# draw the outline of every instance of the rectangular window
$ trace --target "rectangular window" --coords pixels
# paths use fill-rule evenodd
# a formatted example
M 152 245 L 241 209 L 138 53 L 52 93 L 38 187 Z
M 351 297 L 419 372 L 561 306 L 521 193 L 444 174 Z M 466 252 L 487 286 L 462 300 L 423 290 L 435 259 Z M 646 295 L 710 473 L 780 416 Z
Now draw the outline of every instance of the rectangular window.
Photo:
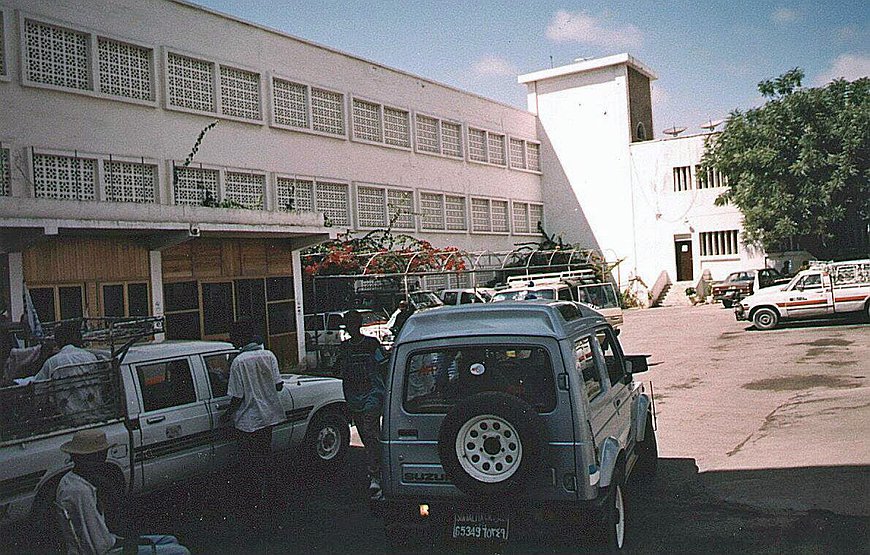
M 277 124 L 306 129 L 310 128 L 308 115 L 309 103 L 308 86 L 279 79 L 273 79 L 274 116 Z
M 472 214 L 472 232 L 488 232 L 492 231 L 492 227 L 490 209 L 490 204 L 488 199 L 471 198 Z
M 441 126 L 442 153 L 446 156 L 459 159 L 463 158 L 463 153 L 462 130 L 461 124 L 442 121 Z
M 511 138 L 510 141 L 510 164 L 512 168 L 527 169 L 525 144 L 524 140 Z
M 505 151 L 505 136 L 492 133 L 488 133 L 488 153 L 489 163 L 501 166 L 506 166 Z
M 201 283 L 203 311 L 203 336 L 211 336 L 228 334 L 234 319 L 234 311 L 233 282 L 216 282 L 214 283 Z
M 167 339 L 201 339 L 201 330 L 199 306 L 199 291 L 197 281 L 164 283 L 165 323 Z
M 381 123 L 381 105 L 361 100 L 355 98 L 352 103 L 353 133 L 353 138 L 374 142 L 383 142 L 383 137 Z
M 175 360 L 137 366 L 136 369 L 143 401 L 143 408 L 145 412 L 149 412 L 194 403 L 196 399 L 193 378 L 189 364 L 185 358 Z
M 40 322 L 50 322 L 58 320 L 56 313 L 55 290 L 53 287 L 41 287 L 39 288 L 33 288 L 29 289 L 31 300 Z
M 700 244 L 700 252 L 701 256 L 739 255 L 738 234 L 738 230 L 728 230 L 723 231 L 702 232 L 699 234 Z
M 124 284 L 102 285 L 102 302 L 103 316 L 108 317 L 125 317 Z
M 155 203 L 155 190 L 157 178 L 157 166 L 141 163 L 110 161 L 106 160 L 103 167 L 105 186 L 105 200 L 116 202 Z
M 209 380 L 211 392 L 213 398 L 225 397 L 227 395 L 229 374 L 231 363 L 236 353 L 220 353 L 222 354 L 211 355 L 203 357 Z
M 420 206 L 422 214 L 421 224 L 422 230 L 445 230 L 444 194 L 426 193 L 420 192 Z
M 587 398 L 591 400 L 597 397 L 602 392 L 602 378 L 593 354 L 590 338 L 586 337 L 576 341 L 574 346 L 575 368 L 584 381 Z
M 445 210 L 447 229 L 451 231 L 466 231 L 468 227 L 466 211 L 466 201 L 465 197 L 459 196 L 455 196 L 445 195 Z
M 384 197 L 385 191 L 381 188 L 374 188 L 361 186 L 357 188 L 357 209 L 358 225 L 361 227 L 382 227 L 386 225 L 386 207 Z
M 169 53 L 167 57 L 168 105 L 207 112 L 216 112 L 214 94 L 214 64 L 206 61 L 191 58 L 173 53 Z
M 387 107 L 383 107 L 384 127 L 385 144 L 407 148 L 411 148 L 410 123 L 410 115 L 408 111 Z
M 536 143 L 526 142 L 527 166 L 529 170 L 540 172 L 541 171 L 540 158 L 540 145 Z
M 61 320 L 79 318 L 83 317 L 84 313 L 83 288 L 80 286 L 62 286 L 58 288 L 58 294 L 60 313 L 59 315 Z
M 535 204 L 530 204 L 529 206 L 531 233 L 537 233 L 539 225 L 543 227 L 543 205 Z
M 147 283 L 127 283 L 127 315 L 131 317 L 142 317 L 147 316 L 151 313 L 150 306 L 150 299 L 148 285 Z
M 221 112 L 225 115 L 247 119 L 256 120 L 261 120 L 260 99 L 260 76 L 256 73 L 220 65 Z
M 313 126 L 313 130 L 320 132 L 336 135 L 345 135 L 344 118 L 344 95 L 330 91 L 315 88 L 311 88 L 312 116 Z
M 84 314 L 84 306 L 83 287 L 79 285 L 64 285 L 62 286 L 48 286 L 29 289 L 30 296 L 34 307 L 41 322 L 53 322 L 58 320 L 82 318 Z
M 341 226 L 348 226 L 350 222 L 349 214 L 348 189 L 347 184 L 322 182 L 318 181 L 315 185 L 316 198 L 316 205 L 315 210 L 323 213 L 332 225 Z
M 7 76 L 8 74 L 6 58 L 6 52 L 7 52 L 5 40 L 6 40 L 5 31 L 5 26 L 4 13 L 0 10 L 0 76 Z
M 414 218 L 413 195 L 412 191 L 393 189 L 387 189 L 387 201 L 390 219 L 396 217 L 393 227 L 400 229 L 414 229 Z
M 277 177 L 277 188 L 278 206 L 279 210 L 291 211 L 310 212 L 314 211 L 313 202 L 313 195 L 314 181 L 298 180 L 290 178 Z
M 242 206 L 249 209 L 260 210 L 264 209 L 265 179 L 265 175 L 261 174 L 230 172 L 226 172 L 225 193 L 227 200 L 237 203 Z
M 491 212 L 492 230 L 493 232 L 506 233 L 510 231 L 509 225 L 509 219 L 508 202 L 499 200 L 491 200 Z
M 695 168 L 696 182 L 697 189 L 714 188 L 728 186 L 724 175 L 720 172 L 712 168 L 706 171 L 703 170 L 702 166 L 696 164 Z
M 691 183 L 690 166 L 684 166 L 682 167 L 674 167 L 673 171 L 674 192 L 686 191 L 691 189 Z
M 530 233 L 528 205 L 529 204 L 520 202 L 513 202 L 513 228 L 515 233 Z
M 10 153 L 10 149 L 0 148 L 0 196 L 11 196 L 11 176 Z
M 439 120 L 418 114 L 415 116 L 416 126 L 416 133 L 417 147 L 418 151 L 439 154 L 441 154 L 441 142 L 439 138 Z
M 152 80 L 153 50 L 99 37 L 98 42 L 98 55 L 100 92 L 109 95 L 147 101 L 154 101 L 154 90 Z
M 25 79 L 32 82 L 66 88 L 82 90 L 93 90 L 91 79 L 90 38 L 87 34 L 27 19 L 24 22 L 24 69 Z
M 174 200 L 176 205 L 186 205 L 197 206 L 206 205 L 210 202 L 215 204 L 218 200 L 219 170 L 175 166 L 174 171 L 175 175 L 174 192 Z
M 131 283 L 127 284 L 103 284 L 102 289 L 102 314 L 106 317 L 132 317 L 147 316 L 150 312 L 150 301 L 147 283 Z
M 468 132 L 468 145 L 469 159 L 473 161 L 486 162 L 488 161 L 487 154 L 487 144 L 486 131 L 469 127 Z
M 96 159 L 40 154 L 33 154 L 33 173 L 35 193 L 36 198 L 47 198 L 63 200 L 94 200 L 96 188 Z

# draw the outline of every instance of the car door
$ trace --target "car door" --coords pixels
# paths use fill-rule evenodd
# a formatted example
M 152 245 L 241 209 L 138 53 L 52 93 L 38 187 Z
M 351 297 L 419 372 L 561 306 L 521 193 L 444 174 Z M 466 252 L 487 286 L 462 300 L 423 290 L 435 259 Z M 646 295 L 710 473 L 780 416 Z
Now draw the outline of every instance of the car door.
M 603 370 L 603 365 L 599 362 L 594 349 L 595 338 L 591 336 L 584 336 L 574 341 L 574 363 L 579 379 L 582 380 L 581 387 L 588 401 L 589 411 L 589 423 L 595 443 L 596 451 L 607 436 L 612 435 L 612 419 L 615 413 L 606 393 L 608 388 Z M 579 406 L 574 409 L 580 411 Z
M 786 315 L 790 318 L 801 318 L 823 316 L 832 312 L 831 295 L 831 280 L 820 272 L 803 275 L 790 292 L 786 304 Z
M 208 377 L 209 387 L 209 396 L 208 403 L 212 428 L 214 432 L 213 437 L 212 452 L 214 468 L 221 469 L 232 463 L 237 459 L 238 443 L 235 436 L 232 421 L 228 420 L 222 423 L 221 417 L 229 406 L 230 398 L 227 392 L 230 366 L 233 359 L 237 353 L 234 351 L 201 355 L 200 359 Z
M 205 392 L 198 392 L 192 371 L 191 362 L 186 356 L 134 364 L 134 375 L 140 394 L 143 411 L 140 416 L 140 424 L 142 443 L 135 451 L 135 460 L 140 466 L 145 490 L 162 487 L 172 482 L 211 470 L 212 429 Z
M 596 349 L 596 356 L 605 371 L 608 388 L 605 394 L 608 403 L 612 406 L 614 413 L 611 429 L 611 434 L 618 438 L 621 446 L 627 447 L 630 438 L 631 420 L 631 411 L 632 383 L 627 377 L 624 357 L 615 334 L 611 328 L 601 327 L 595 330 L 596 341 L 594 345 Z

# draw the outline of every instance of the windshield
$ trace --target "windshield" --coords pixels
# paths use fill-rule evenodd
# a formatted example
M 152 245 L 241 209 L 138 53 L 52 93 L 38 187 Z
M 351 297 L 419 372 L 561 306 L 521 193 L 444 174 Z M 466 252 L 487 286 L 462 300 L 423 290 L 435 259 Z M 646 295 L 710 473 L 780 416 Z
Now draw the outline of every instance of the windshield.
M 503 291 L 495 294 L 492 298 L 492 302 L 512 300 L 514 301 L 518 301 L 534 299 L 555 299 L 555 291 L 551 289 L 532 290 L 526 289 L 519 290 Z
M 578 286 L 578 301 L 589 305 L 596 309 L 611 308 L 619 308 L 619 301 L 612 283 L 603 283 L 601 284 L 595 284 Z
M 502 345 L 504 346 L 468 346 L 434 349 L 415 353 L 409 359 L 406 370 L 404 405 L 409 413 L 446 413 L 459 401 L 476 393 L 492 391 L 508 393 L 524 400 L 541 412 L 549 412 L 555 409 L 556 400 L 553 373 L 549 355 L 544 347 Z
M 418 292 L 414 292 L 409 295 L 411 303 L 418 309 L 440 306 L 444 304 L 432 291 L 419 291 Z

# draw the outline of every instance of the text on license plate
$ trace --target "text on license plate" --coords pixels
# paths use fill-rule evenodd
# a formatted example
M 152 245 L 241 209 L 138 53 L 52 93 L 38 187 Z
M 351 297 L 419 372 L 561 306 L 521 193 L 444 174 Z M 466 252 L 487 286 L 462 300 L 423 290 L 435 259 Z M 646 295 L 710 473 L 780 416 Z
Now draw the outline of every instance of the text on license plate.
M 497 540 L 504 541 L 508 539 L 509 525 L 509 519 L 493 515 L 480 513 L 459 513 L 454 516 L 452 536 L 456 539 L 460 539 L 465 538 L 477 540 Z

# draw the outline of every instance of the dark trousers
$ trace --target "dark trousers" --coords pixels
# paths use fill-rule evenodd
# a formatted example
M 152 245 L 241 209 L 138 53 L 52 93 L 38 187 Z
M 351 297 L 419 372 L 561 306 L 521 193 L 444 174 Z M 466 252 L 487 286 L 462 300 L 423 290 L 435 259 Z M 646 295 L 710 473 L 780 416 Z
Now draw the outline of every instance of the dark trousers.
M 247 501 L 255 511 L 264 508 L 268 488 L 273 478 L 273 461 L 271 449 L 272 437 L 272 426 L 267 427 L 253 432 L 239 432 L 240 489 L 236 494 L 244 497 L 236 501 Z
M 369 475 L 380 480 L 381 455 L 379 437 L 380 439 L 380 426 L 381 410 L 364 412 L 354 412 L 352 416 L 361 440 L 364 446 L 367 462 Z

